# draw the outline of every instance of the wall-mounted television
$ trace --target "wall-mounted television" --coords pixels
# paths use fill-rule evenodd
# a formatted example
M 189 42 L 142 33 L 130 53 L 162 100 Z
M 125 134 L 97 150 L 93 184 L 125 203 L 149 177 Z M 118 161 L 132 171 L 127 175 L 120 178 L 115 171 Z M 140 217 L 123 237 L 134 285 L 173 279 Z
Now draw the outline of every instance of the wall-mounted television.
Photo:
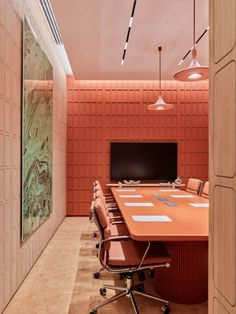
M 177 168 L 178 152 L 177 143 L 173 142 L 112 142 L 110 149 L 110 176 L 111 180 L 143 180 L 172 181 L 177 178 Z

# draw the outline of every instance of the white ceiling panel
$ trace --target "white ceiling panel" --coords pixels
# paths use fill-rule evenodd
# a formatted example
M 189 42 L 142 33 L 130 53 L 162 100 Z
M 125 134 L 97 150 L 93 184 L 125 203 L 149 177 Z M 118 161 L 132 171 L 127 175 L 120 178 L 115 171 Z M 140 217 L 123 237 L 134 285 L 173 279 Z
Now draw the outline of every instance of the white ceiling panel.
M 157 47 L 162 45 L 162 79 L 172 79 L 174 72 L 188 66 L 191 60 L 190 54 L 180 67 L 178 63 L 191 47 L 193 38 L 193 0 L 137 0 L 136 8 L 124 65 L 120 66 L 131 13 L 133 5 L 133 0 L 51 0 L 52 6 L 74 75 L 76 79 L 89 80 L 101 79 L 106 80 L 150 80 L 157 79 L 158 59 Z M 208 0 L 196 0 L 196 40 L 208 26 Z M 197 46 L 198 62 L 203 65 L 208 65 L 208 32 L 201 40 Z

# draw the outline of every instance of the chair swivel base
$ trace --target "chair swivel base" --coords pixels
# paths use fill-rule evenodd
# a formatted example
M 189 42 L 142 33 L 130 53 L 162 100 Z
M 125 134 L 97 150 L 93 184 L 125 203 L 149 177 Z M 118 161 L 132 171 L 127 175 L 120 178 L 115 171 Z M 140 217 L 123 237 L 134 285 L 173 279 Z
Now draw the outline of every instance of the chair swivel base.
M 127 276 L 127 278 L 126 287 L 115 286 L 109 285 L 103 285 L 103 288 L 100 289 L 100 294 L 104 296 L 105 294 L 106 296 L 106 289 L 109 289 L 121 291 L 117 294 L 104 301 L 97 305 L 94 309 L 90 311 L 90 314 L 96 314 L 98 309 L 104 306 L 109 303 L 110 303 L 125 296 L 129 298 L 132 304 L 134 311 L 135 314 L 139 314 L 139 313 L 134 296 L 135 295 L 146 297 L 153 300 L 159 301 L 165 303 L 162 307 L 162 312 L 165 314 L 169 314 L 170 312 L 169 303 L 168 301 L 149 294 L 139 291 L 140 289 L 136 288 L 140 286 L 133 286 L 133 280 L 132 276 Z

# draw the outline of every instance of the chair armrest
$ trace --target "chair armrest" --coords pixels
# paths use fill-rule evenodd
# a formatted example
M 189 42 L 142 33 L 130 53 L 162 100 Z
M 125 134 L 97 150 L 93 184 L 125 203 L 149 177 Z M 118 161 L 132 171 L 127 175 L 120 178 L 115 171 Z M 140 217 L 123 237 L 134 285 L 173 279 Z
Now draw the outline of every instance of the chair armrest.
M 114 207 L 110 208 L 108 206 L 107 210 L 110 212 L 115 211 L 120 211 L 118 207 Z
M 123 273 L 131 272 L 135 272 L 139 270 L 150 269 L 160 267 L 170 267 L 170 263 L 169 262 L 165 262 L 151 265 L 146 265 L 142 266 L 142 265 L 149 250 L 151 245 L 149 241 L 142 257 L 138 266 L 130 266 L 119 268 L 114 269 L 110 269 L 107 265 L 100 260 L 102 266 L 110 272 L 114 273 L 125 272 Z M 126 241 L 130 240 L 133 241 L 131 237 L 127 235 L 122 235 L 124 236 L 118 236 L 110 237 L 99 242 L 99 256 L 100 254 L 102 245 L 106 242 L 119 241 Z
M 113 202 L 114 203 L 109 203 L 108 201 L 107 205 L 110 207 L 116 207 L 117 209 L 117 203 Z
M 121 224 L 125 224 L 125 222 L 123 221 L 112 221 L 111 224 L 114 225 Z
M 116 236 L 110 237 L 106 239 L 101 240 L 100 243 L 101 244 L 105 243 L 106 242 L 116 241 L 127 240 L 131 240 L 129 239 L 133 240 L 132 239 L 130 236 L 126 235 L 121 235 L 123 236 Z
M 124 221 L 122 216 L 118 216 L 114 217 L 112 217 L 111 216 L 110 221 L 116 221 L 118 219 Z
M 106 239 L 100 241 L 99 244 L 99 250 L 100 250 L 103 243 L 108 242 L 116 241 L 131 240 L 133 241 L 131 237 L 127 235 L 122 235 L 124 236 L 118 236 L 110 237 Z M 132 267 L 133 270 L 137 270 L 140 269 L 147 254 L 150 247 L 150 241 L 149 241 L 146 248 L 144 253 L 138 266 L 136 267 Z

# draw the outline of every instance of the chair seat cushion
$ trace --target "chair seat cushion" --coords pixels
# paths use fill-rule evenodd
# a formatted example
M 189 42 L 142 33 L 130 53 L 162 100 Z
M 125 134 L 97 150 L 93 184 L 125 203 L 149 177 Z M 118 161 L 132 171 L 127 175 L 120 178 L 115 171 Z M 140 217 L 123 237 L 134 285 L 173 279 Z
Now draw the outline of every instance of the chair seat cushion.
M 141 242 L 129 240 L 127 241 L 123 241 L 119 242 L 115 241 L 112 241 L 109 251 L 108 264 L 111 266 L 138 266 L 140 263 L 144 253 L 147 246 L 147 242 Z M 152 242 L 147 255 L 144 260 L 142 265 L 155 265 L 155 264 L 171 262 L 171 258 L 166 249 L 163 243 L 157 242 Z

